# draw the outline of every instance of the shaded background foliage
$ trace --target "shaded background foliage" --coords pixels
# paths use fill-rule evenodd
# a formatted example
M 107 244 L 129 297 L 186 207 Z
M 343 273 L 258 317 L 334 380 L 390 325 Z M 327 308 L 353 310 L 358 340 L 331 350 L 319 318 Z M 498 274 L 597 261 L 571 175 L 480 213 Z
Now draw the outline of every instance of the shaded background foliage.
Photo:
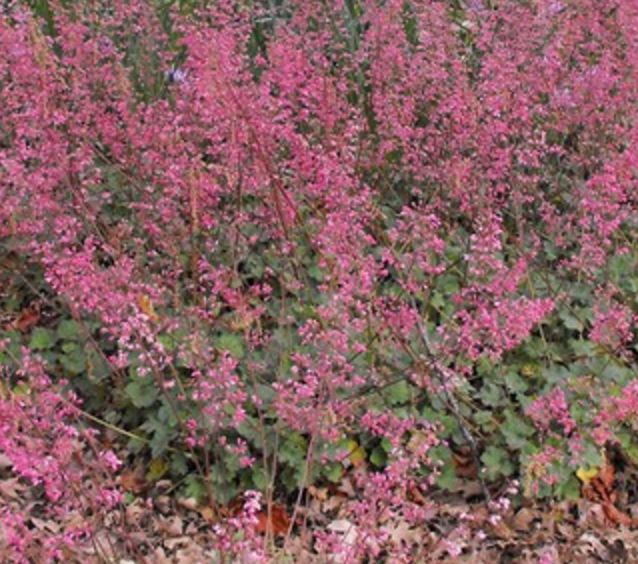
M 370 465 L 354 515 L 373 529 L 375 508 L 418 485 L 451 486 L 456 479 L 451 452 L 469 448 L 489 486 L 520 478 L 525 495 L 569 497 L 579 494 L 574 467 L 600 464 L 604 447 L 617 443 L 628 457 L 635 457 L 637 277 L 635 172 L 637 15 L 632 3 L 607 0 L 500 2 L 319 1 L 119 2 L 9 2 L 0 16 L 0 87 L 4 108 L 0 121 L 2 330 L 2 404 L 20 412 L 19 401 L 36 402 L 47 387 L 80 398 L 72 417 L 123 436 L 131 460 L 148 459 L 150 481 L 171 475 L 190 494 L 225 504 L 247 488 L 292 501 L 311 484 L 339 479 L 357 451 Z M 15 461 L 25 449 L 15 434 L 6 433 L 0 445 Z

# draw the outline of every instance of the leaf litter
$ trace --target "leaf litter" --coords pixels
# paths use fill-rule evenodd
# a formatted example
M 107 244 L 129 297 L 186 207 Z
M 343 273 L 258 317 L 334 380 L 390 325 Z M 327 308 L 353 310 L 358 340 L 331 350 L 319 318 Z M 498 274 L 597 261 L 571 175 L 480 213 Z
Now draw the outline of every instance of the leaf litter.
M 601 469 L 582 483 L 580 499 L 570 501 L 543 502 L 527 500 L 496 515 L 476 498 L 477 483 L 461 475 L 453 491 L 412 492 L 410 501 L 426 509 L 424 522 L 415 524 L 399 511 L 386 512 L 378 526 L 386 541 L 379 562 L 390 564 L 409 563 L 488 564 L 569 564 L 577 560 L 579 564 L 630 564 L 638 560 L 638 505 L 625 490 L 638 476 L 637 468 L 624 468 L 620 474 L 607 460 Z M 127 504 L 119 511 L 114 511 L 100 522 L 93 539 L 78 543 L 65 554 L 68 563 L 101 564 L 106 562 L 120 564 L 213 564 L 226 562 L 215 548 L 214 524 L 236 514 L 241 506 L 236 502 L 218 512 L 191 499 L 165 494 L 172 489 L 169 479 L 145 485 L 139 467 L 120 473 L 120 485 L 127 494 Z M 355 545 L 363 536 L 349 514 L 347 505 L 357 497 L 357 490 L 347 472 L 338 485 L 308 487 L 305 504 L 296 508 L 272 502 L 269 512 L 265 507 L 256 516 L 256 531 L 271 548 L 271 563 L 339 564 L 348 560 L 338 554 L 321 554 L 314 541 L 317 531 L 341 536 L 344 546 Z M 10 459 L 0 453 L 0 506 L 21 512 L 31 529 L 45 535 L 55 535 L 73 523 L 81 523 L 86 517 L 77 512 L 53 518 L 44 510 L 46 502 L 38 488 L 28 484 L 14 474 Z M 0 557 L 6 553 L 6 537 L 0 529 Z M 410 556 L 401 560 L 391 557 L 393 547 Z M 245 555 L 231 564 L 250 563 L 251 557 Z

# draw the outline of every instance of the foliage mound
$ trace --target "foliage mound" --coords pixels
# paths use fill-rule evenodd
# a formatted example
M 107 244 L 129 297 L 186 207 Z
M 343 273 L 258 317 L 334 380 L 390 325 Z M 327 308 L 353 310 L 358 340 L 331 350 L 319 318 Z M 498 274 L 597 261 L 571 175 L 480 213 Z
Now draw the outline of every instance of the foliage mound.
M 637 114 L 638 6 L 619 0 L 340 0 L 226 0 L 217 2 L 129 0 L 77 2 L 6 1 L 0 12 L 0 281 L 2 292 L 0 447 L 21 479 L 42 489 L 54 512 L 85 510 L 86 519 L 54 534 L 32 531 L 9 509 L 1 514 L 12 559 L 57 558 L 101 525 L 105 513 L 127 500 L 116 477 L 119 466 L 146 463 L 148 482 L 171 479 L 179 491 L 220 512 L 248 489 L 263 492 L 265 502 L 302 506 L 309 487 L 340 482 L 347 471 L 357 493 L 346 514 L 368 541 L 351 543 L 328 531 L 316 531 L 317 547 L 359 560 L 385 552 L 401 557 L 379 528 L 381 514 L 423 521 L 430 510 L 414 492 L 454 485 L 464 455 L 488 500 L 518 481 L 521 496 L 574 497 L 580 489 L 574 469 L 599 467 L 611 445 L 638 460 L 635 434 L 638 393 L 635 323 L 638 311 Z M 220 517 L 220 548 L 244 547 L 230 525 Z M 254 516 L 256 498 L 249 497 L 246 520 Z M 73 487 L 94 474 L 93 488 Z

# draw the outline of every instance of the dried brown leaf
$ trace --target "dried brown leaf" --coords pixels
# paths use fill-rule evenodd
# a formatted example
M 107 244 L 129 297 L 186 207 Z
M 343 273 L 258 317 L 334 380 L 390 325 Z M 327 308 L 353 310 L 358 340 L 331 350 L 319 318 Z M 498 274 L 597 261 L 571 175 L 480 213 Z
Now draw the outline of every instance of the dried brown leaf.
M 40 321 L 41 315 L 37 307 L 27 307 L 21 311 L 17 318 L 9 325 L 9 328 L 24 333 L 28 332 L 32 328 Z
M 284 506 L 277 504 L 273 504 L 270 511 L 264 510 L 257 514 L 258 523 L 256 524 L 255 529 L 258 533 L 264 534 L 270 532 L 273 534 L 282 536 L 287 534 L 290 526 L 290 518 Z
M 539 511 L 530 508 L 524 507 L 517 512 L 512 520 L 512 527 L 517 531 L 529 531 L 534 521 L 540 519 Z
M 130 471 L 123 471 L 119 477 L 119 481 L 120 485 L 124 491 L 138 495 L 144 492 L 149 488 L 149 484 L 145 478 L 145 474 L 144 469 L 138 468 Z

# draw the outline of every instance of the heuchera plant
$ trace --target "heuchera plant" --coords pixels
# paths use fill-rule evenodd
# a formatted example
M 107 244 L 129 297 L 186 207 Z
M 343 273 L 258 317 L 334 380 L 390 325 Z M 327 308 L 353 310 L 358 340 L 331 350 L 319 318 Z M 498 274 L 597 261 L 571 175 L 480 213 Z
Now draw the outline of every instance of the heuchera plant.
M 370 464 L 348 514 L 365 542 L 346 542 L 321 532 L 321 543 L 340 542 L 349 562 L 393 549 L 376 525 L 383 507 L 417 522 L 425 514 L 406 492 L 453 479 L 448 447 L 469 446 L 487 480 L 521 476 L 530 495 L 573 495 L 575 465 L 595 464 L 605 443 L 615 442 L 634 455 L 632 411 L 636 406 L 634 326 L 638 300 L 636 229 L 638 6 L 621 0 L 261 1 L 171 2 L 161 8 L 149 0 L 74 2 L 6 2 L 0 12 L 0 247 L 3 313 L 14 316 L 3 325 L 0 447 L 24 482 L 43 486 L 53 511 L 81 510 L 80 498 L 103 513 L 121 501 L 111 482 L 119 461 L 79 424 L 84 414 L 132 435 L 129 452 L 150 456 L 162 472 L 187 477 L 188 491 L 221 506 L 244 490 L 262 490 L 269 505 L 275 495 L 297 495 L 317 480 L 340 480 L 353 446 Z M 18 514 L 6 509 L 1 515 L 11 559 L 28 561 L 39 542 L 54 551 L 73 544 L 75 530 L 27 534 Z M 73 491 L 96 463 L 105 481 L 89 491 Z M 27 307 L 41 307 L 36 328 L 19 321 Z M 79 466 L 73 455 L 93 443 L 96 459 Z

